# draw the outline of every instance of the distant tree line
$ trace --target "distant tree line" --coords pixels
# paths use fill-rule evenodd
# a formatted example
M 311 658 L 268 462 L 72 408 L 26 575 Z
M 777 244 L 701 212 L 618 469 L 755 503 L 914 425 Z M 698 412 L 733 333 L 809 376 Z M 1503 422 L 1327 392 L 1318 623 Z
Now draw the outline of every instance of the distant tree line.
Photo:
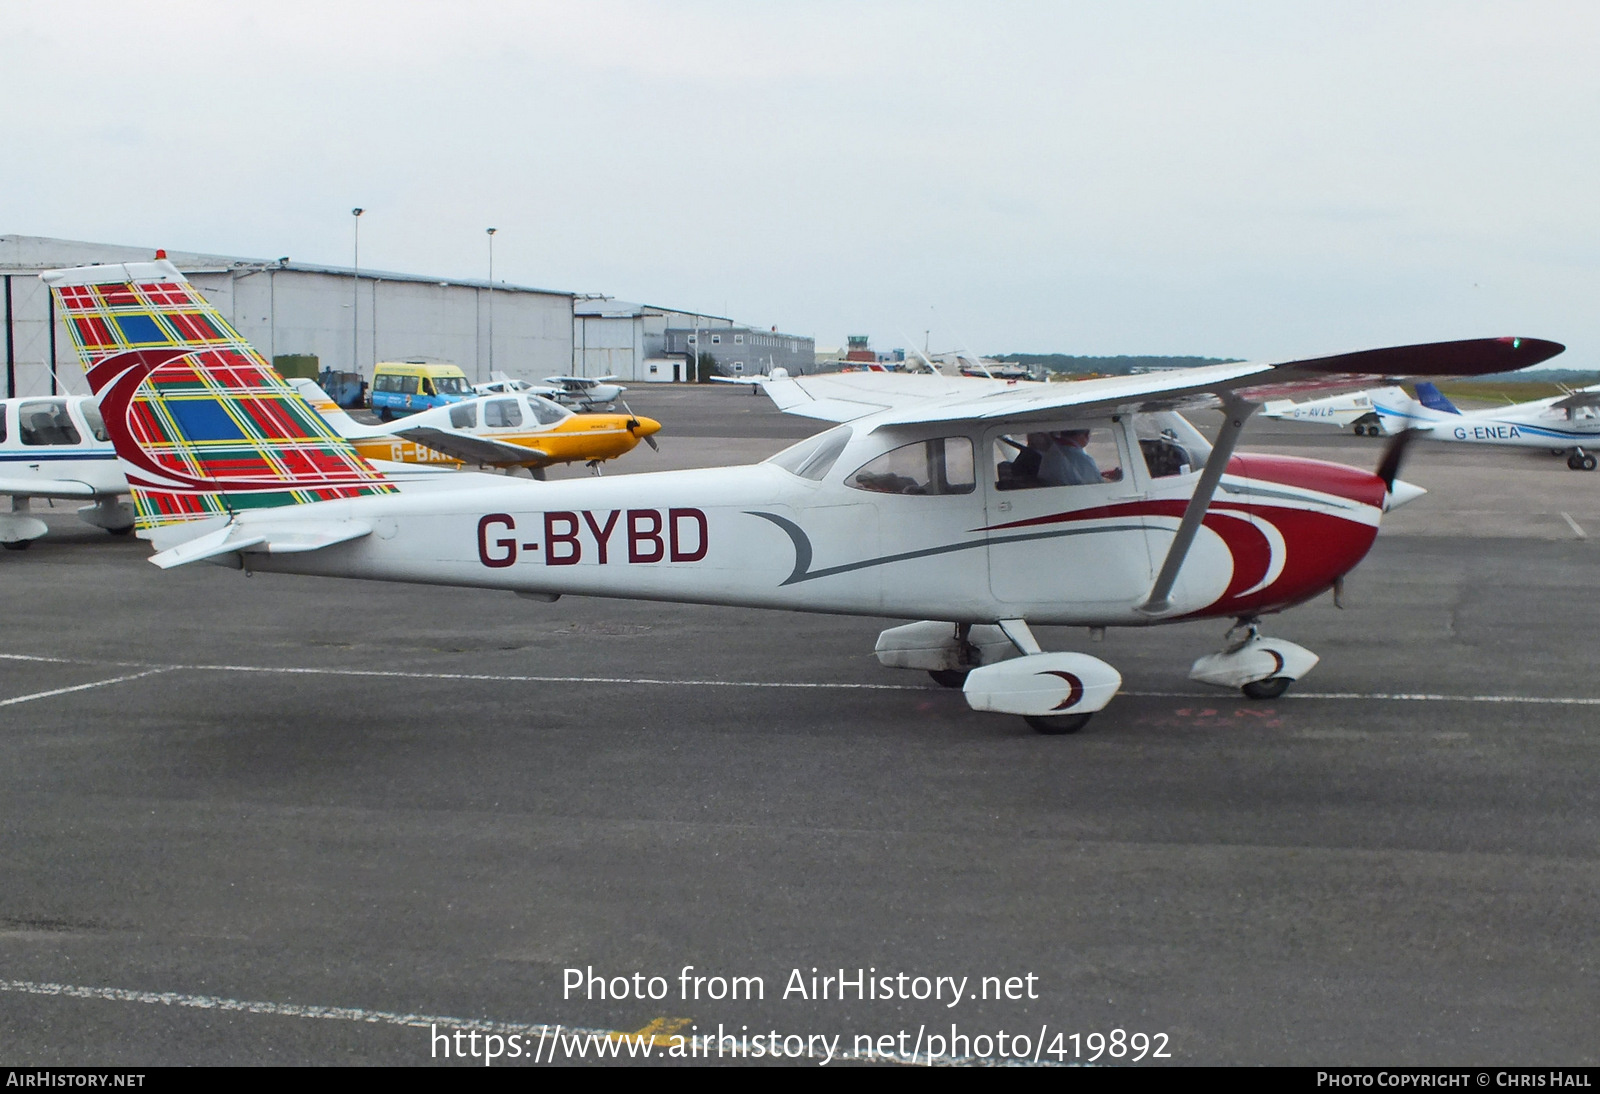
M 1083 356 L 1060 354 L 1039 354 L 1012 353 L 995 355 L 995 360 L 1022 364 L 1031 368 L 1042 368 L 1048 371 L 1075 374 L 1093 373 L 1108 374 L 1127 374 L 1142 370 L 1188 367 L 1226 363 L 1240 359 L 1191 356 Z

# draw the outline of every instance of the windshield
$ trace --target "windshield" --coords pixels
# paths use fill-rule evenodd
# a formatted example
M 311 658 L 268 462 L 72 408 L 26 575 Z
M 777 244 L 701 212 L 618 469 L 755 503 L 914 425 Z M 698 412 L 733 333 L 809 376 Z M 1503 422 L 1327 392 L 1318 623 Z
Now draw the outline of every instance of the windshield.
M 850 440 L 852 433 L 848 426 L 841 426 L 800 442 L 774 455 L 766 461 L 804 478 L 820 481 L 829 471 Z

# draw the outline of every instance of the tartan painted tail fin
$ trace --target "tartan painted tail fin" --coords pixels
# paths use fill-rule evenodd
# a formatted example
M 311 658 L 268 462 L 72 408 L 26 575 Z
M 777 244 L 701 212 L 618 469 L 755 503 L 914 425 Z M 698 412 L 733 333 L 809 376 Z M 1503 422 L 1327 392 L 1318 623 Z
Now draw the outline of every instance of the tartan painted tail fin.
M 152 261 L 48 271 L 41 276 L 58 298 L 93 391 L 101 395 L 101 411 L 132 490 L 140 532 L 189 525 L 197 534 L 241 509 L 265 508 L 394 492 L 391 486 L 291 388 L 169 261 Z

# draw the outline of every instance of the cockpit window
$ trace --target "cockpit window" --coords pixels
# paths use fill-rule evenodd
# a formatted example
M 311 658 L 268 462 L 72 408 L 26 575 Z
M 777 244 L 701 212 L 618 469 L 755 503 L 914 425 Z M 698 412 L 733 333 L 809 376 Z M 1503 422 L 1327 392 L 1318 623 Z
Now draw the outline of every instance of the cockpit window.
M 1021 436 L 1001 436 L 995 442 L 995 485 L 998 490 L 1018 490 L 1048 487 L 1098 485 L 1123 479 L 1116 439 L 1109 428 L 1070 425 L 1065 427 L 1031 433 Z
M 513 398 L 491 400 L 484 405 L 484 423 L 486 427 L 516 427 L 522 425 L 523 417 L 519 401 Z
M 67 412 L 65 400 L 55 399 L 25 402 L 19 406 L 19 432 L 23 445 L 75 445 L 81 443 L 81 437 Z
M 529 396 L 528 404 L 534 418 L 541 425 L 549 425 L 557 423 L 566 417 L 571 416 L 572 412 L 543 397 L 535 396 Z
M 909 495 L 942 495 L 971 493 L 975 488 L 972 441 L 964 435 L 924 440 L 901 446 L 877 457 L 847 478 L 846 484 L 854 488 L 873 492 Z
M 460 429 L 472 429 L 476 427 L 477 419 L 477 404 L 473 402 L 463 402 L 450 405 L 449 418 L 452 427 Z
M 776 454 L 767 461 L 803 478 L 819 482 L 829 472 L 851 438 L 853 432 L 847 427 L 841 426 L 806 439 Z
M 82 413 L 94 437 L 98 440 L 104 442 L 109 440 L 109 435 L 97 406 L 91 402 L 86 402 L 81 405 Z M 0 435 L 1 440 L 4 435 Z

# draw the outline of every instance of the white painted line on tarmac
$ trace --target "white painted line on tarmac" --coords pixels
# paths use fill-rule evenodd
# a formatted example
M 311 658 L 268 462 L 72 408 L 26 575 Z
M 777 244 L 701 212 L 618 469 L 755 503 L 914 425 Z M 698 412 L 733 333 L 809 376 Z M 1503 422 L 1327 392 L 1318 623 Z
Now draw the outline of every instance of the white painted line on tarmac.
M 7 706 L 112 685 L 170 671 L 169 667 L 159 667 L 140 672 L 89 683 L 19 696 L 0 701 L 0 707 Z
M 1502 695 L 1478 695 L 1430 693 L 1289 692 L 1276 701 L 1334 700 L 1339 701 L 1447 702 L 1462 703 L 1555 705 L 1566 706 L 1600 706 L 1600 698 L 1576 697 L 1549 697 Z M 1121 691 L 1118 695 L 1139 698 L 1166 698 L 1216 702 L 1237 701 L 1239 696 L 1226 693 L 1167 692 L 1145 691 Z
M 558 676 L 440 673 L 322 668 L 192 664 L 169 666 L 176 670 L 382 678 L 429 679 L 452 681 L 633 685 L 659 686 L 898 691 L 928 691 L 927 687 L 918 685 L 830 682 L 731 681 L 727 680 L 580 676 Z
M 1587 538 L 1586 532 L 1574 519 L 1569 513 L 1562 511 L 1560 515 L 1571 529 L 1577 539 L 1582 540 Z
M 240 1000 L 223 997 L 0 979 L 0 992 L 168 1006 L 294 1018 L 344 1021 L 425 1029 L 444 1037 L 448 1046 L 455 1030 L 520 1037 L 526 1044 L 519 1056 L 501 1055 L 503 1063 L 553 1063 L 558 1050 L 566 1060 L 647 1058 L 676 1061 L 666 1055 L 673 1045 L 694 1036 L 712 1045 L 716 1034 L 687 1031 L 688 1019 L 657 1019 L 636 1033 L 551 1023 L 522 1023 L 354 1008 Z M 1054 1065 L 1054 1061 L 1034 1061 L 967 1056 L 935 1057 L 836 1051 L 826 1060 L 930 1066 Z M 756 1058 L 746 1043 L 740 1045 L 731 1030 L 728 1056 Z M 695 1063 L 724 1055 L 707 1048 L 684 1062 Z M 822 1053 L 815 1050 L 794 1054 L 788 1058 L 824 1061 Z M 481 1054 L 463 1058 L 478 1063 Z M 642 1051 L 648 1041 L 650 1052 Z
M 745 681 L 635 677 L 560 676 L 472 673 L 434 673 L 397 670 L 219 664 L 154 664 L 147 662 L 106 661 L 0 653 L 0 660 L 144 668 L 148 671 L 76 687 L 0 701 L 0 705 L 111 684 L 161 672 L 191 671 L 397 679 L 508 683 L 531 683 L 879 691 L 938 694 L 947 690 L 922 684 L 897 684 L 826 682 Z M 1579 706 L 1600 706 L 1600 697 L 1563 697 L 1483 694 L 1290 691 L 1278 701 L 1326 700 L 1388 702 L 1437 702 Z M 1228 701 L 1239 697 L 1226 691 L 1203 692 L 1124 690 L 1117 694 L 1125 697 Z

